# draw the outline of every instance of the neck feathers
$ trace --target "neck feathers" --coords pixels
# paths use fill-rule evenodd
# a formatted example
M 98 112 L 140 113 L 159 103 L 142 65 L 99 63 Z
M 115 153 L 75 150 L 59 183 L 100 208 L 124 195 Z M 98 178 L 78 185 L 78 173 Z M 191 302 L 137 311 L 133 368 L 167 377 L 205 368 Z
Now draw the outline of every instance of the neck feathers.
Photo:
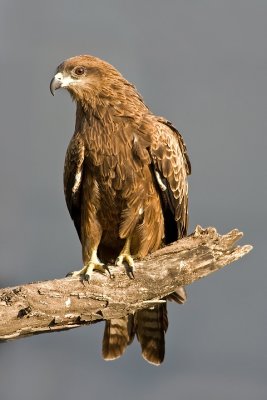
M 91 94 L 89 91 L 78 99 L 75 99 L 77 104 L 76 119 L 76 129 L 81 129 L 77 125 L 77 121 L 82 121 L 88 126 L 93 127 L 97 125 L 101 128 L 108 128 L 108 132 L 113 132 L 116 125 L 122 123 L 124 119 L 129 120 L 130 119 L 136 122 L 142 120 L 144 116 L 149 113 L 149 111 L 142 98 L 138 93 L 133 85 L 124 80 L 124 81 L 119 84 L 115 83 L 111 86 L 106 85 L 96 94 Z

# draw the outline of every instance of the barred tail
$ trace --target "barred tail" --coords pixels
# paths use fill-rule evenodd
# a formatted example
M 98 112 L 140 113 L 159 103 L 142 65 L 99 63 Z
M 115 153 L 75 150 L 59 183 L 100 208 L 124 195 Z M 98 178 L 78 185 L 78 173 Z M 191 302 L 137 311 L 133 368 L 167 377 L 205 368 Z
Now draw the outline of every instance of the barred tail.
M 166 304 L 162 304 L 149 309 L 141 310 L 135 313 L 135 330 L 142 349 L 142 355 L 144 359 L 153 364 L 158 365 L 162 363 L 164 358 L 165 352 L 165 332 L 167 331 L 168 325 L 167 308 Z
M 129 316 L 119 319 L 107 320 L 105 324 L 104 337 L 103 335 L 102 352 L 103 358 L 106 360 L 113 360 L 121 356 L 124 352 L 126 348 L 132 341 L 134 337 L 133 316 L 129 314 Z

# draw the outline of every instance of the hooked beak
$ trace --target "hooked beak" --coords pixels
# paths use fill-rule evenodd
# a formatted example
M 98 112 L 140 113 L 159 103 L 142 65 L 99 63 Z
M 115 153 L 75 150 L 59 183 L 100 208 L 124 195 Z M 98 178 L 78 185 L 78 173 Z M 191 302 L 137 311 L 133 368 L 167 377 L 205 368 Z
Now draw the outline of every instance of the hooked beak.
M 63 76 L 62 73 L 57 73 L 52 79 L 50 83 L 50 91 L 53 96 L 54 96 L 55 90 L 56 90 L 62 87 L 63 80 Z

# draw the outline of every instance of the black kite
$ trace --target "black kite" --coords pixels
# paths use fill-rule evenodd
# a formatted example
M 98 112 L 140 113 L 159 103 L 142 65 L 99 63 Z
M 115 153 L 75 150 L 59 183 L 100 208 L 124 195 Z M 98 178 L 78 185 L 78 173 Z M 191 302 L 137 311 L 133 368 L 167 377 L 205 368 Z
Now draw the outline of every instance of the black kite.
M 134 267 L 133 258 L 141 258 L 154 251 L 164 244 L 168 244 L 186 235 L 188 222 L 188 191 L 187 176 L 190 172 L 190 164 L 183 138 L 170 122 L 151 113 L 136 90 L 113 66 L 93 56 L 84 55 L 71 58 L 60 64 L 50 86 L 52 94 L 57 88 L 66 88 L 77 105 L 75 130 L 66 154 L 64 174 L 64 187 L 67 206 L 74 223 L 81 242 L 84 267 L 80 270 L 71 273 L 89 279 L 93 270 L 104 270 L 103 263 L 112 262 L 119 264 L 126 262 L 130 268 Z M 164 357 L 164 338 L 168 323 L 166 303 L 150 309 L 138 311 L 135 315 L 128 318 L 107 321 L 103 341 L 103 358 L 114 359 L 120 356 L 136 334 L 141 345 L 143 358 L 154 364 L 160 364 Z M 183 287 L 169 297 L 182 303 L 186 297 Z

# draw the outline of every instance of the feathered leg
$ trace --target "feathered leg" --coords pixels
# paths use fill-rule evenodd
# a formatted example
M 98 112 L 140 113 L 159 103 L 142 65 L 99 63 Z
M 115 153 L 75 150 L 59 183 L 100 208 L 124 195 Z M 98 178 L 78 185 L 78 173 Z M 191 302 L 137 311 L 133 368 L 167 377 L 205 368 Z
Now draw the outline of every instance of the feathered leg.
M 97 270 L 102 273 L 109 272 L 107 267 L 99 260 L 97 253 L 99 244 L 101 240 L 102 234 L 102 227 L 97 218 L 98 198 L 96 187 L 97 187 L 96 183 L 89 178 L 84 183 L 84 185 L 88 185 L 90 187 L 90 191 L 91 197 L 84 196 L 83 199 L 81 211 L 81 229 L 80 236 L 82 247 L 82 252 L 84 267 L 80 270 L 71 272 L 66 276 L 82 276 L 85 280 L 89 280 L 91 278 L 93 271 Z

